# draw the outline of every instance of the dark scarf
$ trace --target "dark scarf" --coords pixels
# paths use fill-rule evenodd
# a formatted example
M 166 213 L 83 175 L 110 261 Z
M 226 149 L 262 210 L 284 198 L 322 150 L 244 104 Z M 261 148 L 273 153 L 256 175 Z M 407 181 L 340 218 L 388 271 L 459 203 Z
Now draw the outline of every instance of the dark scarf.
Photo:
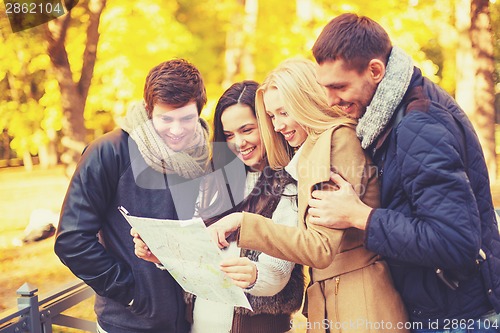
M 290 314 L 300 309 L 304 291 L 304 278 L 303 269 L 301 265 L 296 264 L 293 270 L 289 281 L 285 287 L 275 295 L 271 296 L 254 296 L 247 293 L 246 295 L 254 311 L 252 312 L 246 308 L 238 307 L 235 309 L 235 313 L 251 316 L 259 314 L 270 314 L 274 315 L 283 314 Z M 264 180 L 266 172 L 263 172 L 253 190 L 247 199 L 254 195 L 258 195 L 267 196 L 266 190 L 270 190 L 273 195 L 271 199 L 264 204 L 261 202 L 253 207 L 248 207 L 243 211 L 255 212 L 267 218 L 271 218 L 283 194 L 284 189 L 287 184 L 292 183 L 292 177 L 284 170 L 272 172 L 272 177 L 278 177 L 279 181 L 273 184 L 272 180 Z M 253 261 L 257 261 L 262 252 L 248 249 L 241 249 L 241 255 L 246 257 Z M 261 192 L 264 187 L 264 193 Z M 282 195 L 275 195 L 279 193 Z
M 302 265 L 296 264 L 291 274 L 290 280 L 287 284 L 280 292 L 273 296 L 255 296 L 245 293 L 253 309 L 253 312 L 245 308 L 239 307 L 235 308 L 235 315 L 239 315 L 252 316 L 262 314 L 278 315 L 283 314 L 289 315 L 300 309 L 304 293 L 305 283 Z M 293 178 L 284 170 L 274 171 L 267 170 L 262 173 L 252 191 L 241 204 L 236 206 L 232 211 L 246 211 L 256 213 L 268 218 L 271 218 L 283 194 L 286 185 L 294 182 Z M 192 294 L 188 293 L 184 293 L 185 302 L 188 306 L 187 316 L 192 320 L 192 313 L 194 302 L 196 297 Z M 253 261 L 257 261 L 261 252 L 247 249 L 241 249 L 240 256 L 244 256 Z M 261 196 L 267 200 L 251 200 L 256 196 Z M 226 215 L 231 212 L 227 212 L 221 215 Z M 209 223 L 214 222 L 211 218 Z

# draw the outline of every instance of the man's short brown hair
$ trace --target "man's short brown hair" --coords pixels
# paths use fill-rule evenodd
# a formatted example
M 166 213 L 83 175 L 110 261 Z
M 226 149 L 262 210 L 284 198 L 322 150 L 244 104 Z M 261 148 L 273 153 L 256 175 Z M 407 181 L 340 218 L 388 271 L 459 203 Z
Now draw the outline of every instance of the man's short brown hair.
M 161 103 L 176 107 L 181 107 L 191 102 L 196 102 L 199 115 L 207 101 L 206 90 L 200 73 L 194 65 L 183 59 L 174 59 L 162 63 L 151 69 L 146 79 L 144 90 L 144 100 L 146 104 L 146 108 L 149 118 L 151 118 L 153 109 L 155 104 Z
M 317 39 L 312 49 L 313 54 L 318 64 L 322 64 L 326 61 L 334 61 L 341 58 L 345 63 L 348 70 L 364 71 L 371 59 L 379 59 L 386 64 L 392 48 L 392 44 L 388 35 L 384 28 L 370 18 L 350 13 L 346 13 L 334 18 L 326 25 Z

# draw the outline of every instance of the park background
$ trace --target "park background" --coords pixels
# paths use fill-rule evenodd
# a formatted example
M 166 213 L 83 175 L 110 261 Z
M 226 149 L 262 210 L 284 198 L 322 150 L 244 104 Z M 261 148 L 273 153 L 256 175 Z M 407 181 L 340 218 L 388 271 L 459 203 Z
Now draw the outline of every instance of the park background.
M 0 4 L 0 182 L 0 312 L 16 305 L 16 291 L 25 281 L 37 286 L 42 295 L 75 278 L 53 254 L 53 238 L 31 243 L 23 243 L 24 232 L 33 212 L 49 211 L 58 214 L 71 173 L 83 147 L 92 140 L 115 127 L 115 119 L 124 114 L 130 101 L 142 98 L 143 83 L 149 69 L 161 62 L 176 57 L 186 58 L 201 70 L 206 84 L 209 100 L 201 116 L 210 121 L 218 97 L 231 83 L 245 79 L 263 80 L 266 74 L 284 59 L 297 56 L 313 59 L 310 50 L 322 27 L 334 16 L 347 11 L 369 16 L 386 28 L 393 42 L 411 55 L 424 74 L 454 96 L 472 120 L 483 146 L 492 182 L 496 207 L 500 206 L 497 164 L 500 142 L 496 123 L 500 121 L 500 1 L 489 0 L 355 0 L 347 1 L 313 0 L 148 0 L 128 1 L 108 0 L 80 0 L 68 14 L 40 26 L 13 33 L 4 5 Z M 85 316 L 92 316 L 91 303 L 87 302 L 74 312 Z M 74 332 L 62 329 L 54 332 Z

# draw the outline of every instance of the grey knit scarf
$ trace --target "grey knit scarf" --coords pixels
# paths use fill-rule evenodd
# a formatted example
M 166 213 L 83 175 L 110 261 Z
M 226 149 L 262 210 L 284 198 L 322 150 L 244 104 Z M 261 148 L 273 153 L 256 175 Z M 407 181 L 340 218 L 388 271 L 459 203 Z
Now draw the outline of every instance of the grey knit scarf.
M 208 140 L 208 124 L 201 118 L 199 118 L 199 123 L 196 127 L 194 137 L 191 145 L 182 151 L 177 152 L 169 148 L 154 128 L 152 120 L 148 118 L 144 102 L 136 102 L 131 105 L 127 112 L 126 116 L 118 121 L 121 128 L 129 134 L 131 138 L 135 141 L 142 156 L 148 165 L 156 171 L 166 174 L 177 174 L 185 178 L 193 179 L 199 177 L 205 173 L 210 154 Z
M 411 57 L 398 47 L 394 46 L 391 52 L 384 77 L 378 85 L 373 98 L 364 115 L 360 118 L 356 129 L 357 135 L 360 140 L 363 149 L 368 148 L 382 132 L 400 103 L 409 86 L 414 67 Z

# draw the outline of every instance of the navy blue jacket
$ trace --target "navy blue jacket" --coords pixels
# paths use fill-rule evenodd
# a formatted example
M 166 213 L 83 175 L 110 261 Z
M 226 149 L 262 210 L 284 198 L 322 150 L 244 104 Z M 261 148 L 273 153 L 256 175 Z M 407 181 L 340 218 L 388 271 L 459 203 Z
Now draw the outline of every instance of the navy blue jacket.
M 372 211 L 368 222 L 366 236 L 366 248 L 384 256 L 389 264 L 396 288 L 400 292 L 412 320 L 426 323 L 430 320 L 452 318 L 473 319 L 493 308 L 500 313 L 500 238 L 494 213 L 486 164 L 477 136 L 469 120 L 454 100 L 438 86 L 422 76 L 420 70 L 415 68 L 409 88 L 390 124 L 371 148 L 373 158 L 379 169 L 381 185 L 381 208 Z M 438 267 L 453 276 L 462 275 L 458 289 L 452 290 L 441 281 L 435 271 Z M 478 265 L 480 247 L 486 253 L 486 260 Z
M 124 131 L 117 129 L 93 142 L 84 152 L 69 186 L 63 205 L 54 249 L 62 262 L 70 268 L 72 272 L 94 289 L 97 294 L 95 308 L 99 324 L 108 332 L 126 332 L 185 333 L 189 331 L 189 326 L 185 319 L 185 307 L 181 288 L 168 272 L 157 269 L 154 264 L 138 258 L 134 255 L 134 244 L 129 233 L 131 227 L 116 208 L 123 205 L 131 215 L 166 219 L 191 218 L 193 214 L 199 183 L 185 180 L 176 175 L 165 176 L 146 165 L 135 144 Z M 184 184 L 183 189 L 175 192 L 172 188 Z M 133 306 L 127 306 L 133 298 Z

